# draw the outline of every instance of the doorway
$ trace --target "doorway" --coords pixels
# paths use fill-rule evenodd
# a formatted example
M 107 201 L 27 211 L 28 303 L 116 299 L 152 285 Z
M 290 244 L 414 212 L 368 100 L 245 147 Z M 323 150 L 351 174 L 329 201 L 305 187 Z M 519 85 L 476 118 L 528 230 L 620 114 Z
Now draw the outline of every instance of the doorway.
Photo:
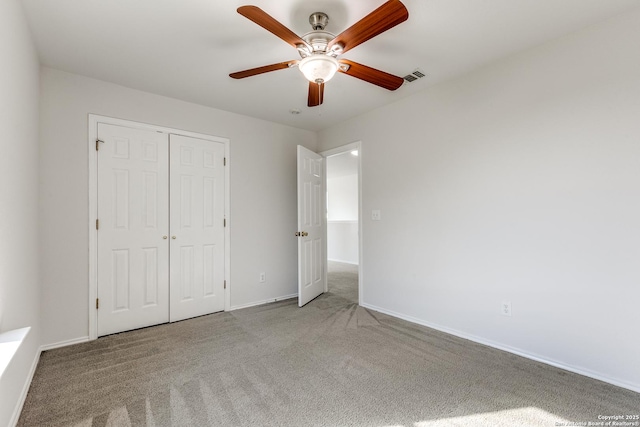
M 361 236 L 360 169 L 361 155 L 360 142 L 350 144 L 322 153 L 326 159 L 327 219 L 327 291 L 343 298 L 358 305 L 362 298 L 361 273 Z

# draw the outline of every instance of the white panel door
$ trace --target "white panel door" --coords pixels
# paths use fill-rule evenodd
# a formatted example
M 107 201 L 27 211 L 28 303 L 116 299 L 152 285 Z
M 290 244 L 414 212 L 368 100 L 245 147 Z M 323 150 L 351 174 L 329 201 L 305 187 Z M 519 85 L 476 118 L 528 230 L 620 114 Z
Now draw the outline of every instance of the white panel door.
M 169 257 L 168 230 L 168 139 L 167 134 L 99 123 L 98 128 L 99 147 L 97 164 L 98 174 L 98 210 L 99 228 L 97 232 L 98 250 L 97 262 L 99 307 L 98 312 L 98 336 L 166 322 L 169 320 L 169 292 L 168 261 Z
M 224 144 L 194 138 L 170 134 L 170 227 L 171 231 L 170 246 L 170 297 L 171 301 L 170 322 L 224 310 L 224 255 L 224 205 L 225 201 Z
M 324 172 L 323 157 L 301 146 L 298 146 L 297 157 L 298 176 L 297 180 L 298 198 L 298 249 L 298 282 L 299 306 L 301 307 L 324 292 L 326 284 L 324 246 L 324 194 L 323 190 Z

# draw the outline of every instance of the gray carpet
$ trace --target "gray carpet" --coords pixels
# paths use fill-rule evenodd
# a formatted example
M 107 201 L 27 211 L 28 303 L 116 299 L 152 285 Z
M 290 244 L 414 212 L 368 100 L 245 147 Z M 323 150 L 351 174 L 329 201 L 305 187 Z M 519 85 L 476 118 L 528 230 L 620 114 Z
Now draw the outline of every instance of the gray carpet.
M 343 298 L 349 302 L 358 304 L 358 266 L 339 262 L 329 261 L 328 264 L 328 278 L 329 292 L 335 295 Z
M 333 265 L 331 290 L 300 309 L 294 299 L 286 301 L 113 335 L 89 343 L 43 352 L 18 425 L 23 426 L 393 426 L 417 427 L 448 426 L 553 426 L 557 423 L 598 421 L 598 415 L 639 414 L 639 394 L 361 308 L 357 304 L 357 291 L 347 286 L 348 281 L 355 287 L 353 266 Z

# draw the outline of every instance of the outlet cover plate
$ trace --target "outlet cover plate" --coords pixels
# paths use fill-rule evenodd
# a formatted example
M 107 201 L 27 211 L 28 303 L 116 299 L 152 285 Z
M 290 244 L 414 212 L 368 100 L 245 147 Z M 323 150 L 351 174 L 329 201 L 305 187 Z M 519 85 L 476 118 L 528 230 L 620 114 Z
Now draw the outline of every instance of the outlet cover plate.
M 511 302 L 509 301 L 503 301 L 501 305 L 501 314 L 505 316 L 512 316 L 512 309 Z

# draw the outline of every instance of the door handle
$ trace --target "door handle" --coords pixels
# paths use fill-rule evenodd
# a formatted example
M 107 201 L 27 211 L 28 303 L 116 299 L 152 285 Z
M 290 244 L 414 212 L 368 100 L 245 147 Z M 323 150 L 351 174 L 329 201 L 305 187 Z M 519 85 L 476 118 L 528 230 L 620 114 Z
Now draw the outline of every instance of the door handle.
M 174 236 L 170 237 L 175 240 L 176 238 L 175 234 Z
M 162 237 L 163 239 L 167 239 L 169 237 L 167 235 L 163 235 Z
M 308 236 L 308 232 L 303 231 L 301 232 L 296 232 L 295 235 L 297 237 L 304 237 Z

